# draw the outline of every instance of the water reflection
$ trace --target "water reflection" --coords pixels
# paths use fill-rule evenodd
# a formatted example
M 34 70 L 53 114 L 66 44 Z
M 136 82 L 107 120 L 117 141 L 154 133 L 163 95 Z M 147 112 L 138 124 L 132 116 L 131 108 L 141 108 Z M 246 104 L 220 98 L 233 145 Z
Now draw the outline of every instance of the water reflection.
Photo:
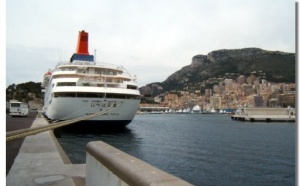
M 63 148 L 70 159 L 72 163 L 77 164 L 86 163 L 85 155 L 86 157 L 86 146 L 88 142 L 93 141 L 102 141 L 119 149 L 131 155 L 142 157 L 143 154 L 140 148 L 141 146 L 140 144 L 142 140 L 140 136 L 133 130 L 127 127 L 116 130 L 108 129 L 94 130 L 90 131 L 84 130 L 78 130 L 68 129 L 64 128 L 62 131 L 61 136 L 58 140 Z

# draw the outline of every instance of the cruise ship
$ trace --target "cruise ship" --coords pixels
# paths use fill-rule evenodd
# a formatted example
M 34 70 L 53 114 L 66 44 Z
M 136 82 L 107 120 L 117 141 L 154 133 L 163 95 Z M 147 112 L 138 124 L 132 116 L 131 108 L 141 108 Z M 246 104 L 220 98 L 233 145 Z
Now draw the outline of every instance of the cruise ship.
M 124 127 L 130 123 L 135 116 L 138 110 L 140 101 L 140 93 L 138 88 L 136 76 L 132 75 L 122 66 L 97 62 L 94 60 L 94 56 L 89 54 L 88 49 L 88 33 L 83 30 L 79 32 L 76 51 L 68 61 L 58 63 L 54 69 L 44 74 L 42 85 L 45 91 L 43 113 L 48 119 L 61 121 L 78 119 L 80 122 L 84 121 L 84 127 L 93 126 L 87 124 L 110 127 Z

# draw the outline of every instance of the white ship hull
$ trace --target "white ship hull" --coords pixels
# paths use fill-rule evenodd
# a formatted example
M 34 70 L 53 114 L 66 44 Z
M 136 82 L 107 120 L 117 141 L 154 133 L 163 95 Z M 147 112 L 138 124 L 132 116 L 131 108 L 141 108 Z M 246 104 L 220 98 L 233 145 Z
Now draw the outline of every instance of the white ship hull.
M 139 90 L 119 89 L 114 88 L 92 87 L 54 87 L 49 87 L 49 88 L 45 95 L 45 116 L 51 120 L 56 120 L 60 121 L 65 120 L 79 119 L 83 118 L 84 124 L 90 123 L 94 123 L 95 125 L 109 127 L 109 125 L 113 126 L 125 126 L 130 123 L 135 116 L 138 110 L 140 101 L 139 96 Z M 83 94 L 86 93 L 97 93 L 102 95 L 104 97 L 78 97 L 78 94 Z M 72 92 L 74 97 L 57 97 L 54 95 L 62 93 L 60 92 L 69 92 L 70 95 Z M 126 98 L 109 98 L 110 95 L 121 95 Z M 82 117 L 87 117 L 92 115 L 96 113 L 103 113 L 100 115 L 87 119 Z M 65 81 L 63 78 L 58 81 Z M 58 82 L 53 81 L 54 85 Z
M 115 123 L 120 123 L 122 126 L 122 121 L 129 123 L 134 117 L 139 107 L 139 100 L 118 99 L 90 98 L 53 98 L 47 109 L 45 114 L 49 119 L 54 120 L 66 120 L 77 119 L 86 116 L 101 112 L 105 112 L 101 115 L 85 120 L 86 122 L 90 121 L 92 122 L 99 121 L 99 124 L 105 124 L 105 121 L 112 123 L 115 121 Z M 116 104 L 116 108 L 112 107 L 111 111 L 106 112 L 104 111 L 113 105 L 111 104 Z

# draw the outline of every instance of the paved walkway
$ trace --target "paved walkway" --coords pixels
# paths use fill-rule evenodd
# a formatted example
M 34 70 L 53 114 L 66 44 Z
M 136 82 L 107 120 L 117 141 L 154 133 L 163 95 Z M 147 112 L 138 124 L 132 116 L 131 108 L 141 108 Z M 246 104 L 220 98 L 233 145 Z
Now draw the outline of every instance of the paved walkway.
M 12 166 L 6 178 L 6 186 L 26 186 L 43 185 L 66 186 L 71 186 L 75 185 L 78 186 L 85 185 L 84 181 L 85 175 L 85 164 L 72 164 L 61 148 L 59 144 L 51 131 L 40 133 L 32 136 L 26 137 Z M 43 126 L 48 124 L 46 120 L 39 115 L 34 121 L 31 127 Z

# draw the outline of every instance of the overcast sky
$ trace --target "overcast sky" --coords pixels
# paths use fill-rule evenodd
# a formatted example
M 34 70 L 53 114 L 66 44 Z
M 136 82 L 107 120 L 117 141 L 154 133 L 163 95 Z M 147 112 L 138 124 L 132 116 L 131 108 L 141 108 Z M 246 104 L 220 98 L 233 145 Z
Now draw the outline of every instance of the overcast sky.
M 6 85 L 23 83 L 28 81 L 41 82 L 44 74 L 49 68 L 53 69 L 60 60 L 68 60 L 75 51 L 77 42 L 78 32 L 83 29 L 89 33 L 89 52 L 93 55 L 95 48 L 97 52 L 97 60 L 102 62 L 123 65 L 130 73 L 137 75 L 139 87 L 154 82 L 162 82 L 170 75 L 185 66 L 190 64 L 193 56 L 200 54 L 206 54 L 214 50 L 223 49 L 234 49 L 250 47 L 256 47 L 268 50 L 277 50 L 287 52 L 295 52 L 295 1 L 289 0 L 125 0 L 53 0 L 49 1 L 43 0 L 12 0 L 6 2 Z

